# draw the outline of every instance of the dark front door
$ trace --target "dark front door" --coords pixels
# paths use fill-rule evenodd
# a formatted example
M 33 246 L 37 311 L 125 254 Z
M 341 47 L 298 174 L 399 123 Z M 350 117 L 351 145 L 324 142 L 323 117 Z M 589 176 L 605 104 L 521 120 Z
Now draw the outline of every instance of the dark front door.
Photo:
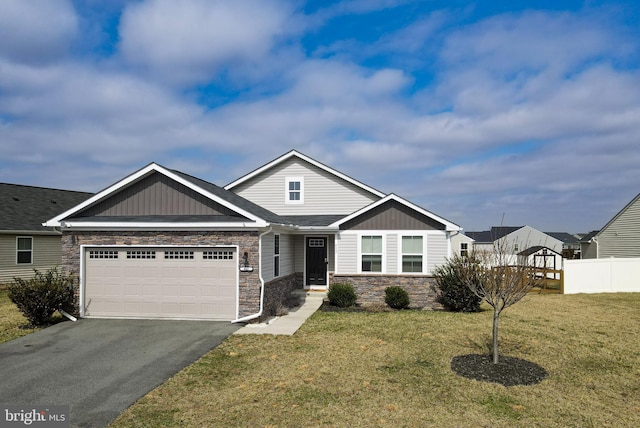
M 311 286 L 318 285 L 323 286 L 327 286 L 327 266 L 328 262 L 327 255 L 327 237 L 306 237 L 306 285 Z

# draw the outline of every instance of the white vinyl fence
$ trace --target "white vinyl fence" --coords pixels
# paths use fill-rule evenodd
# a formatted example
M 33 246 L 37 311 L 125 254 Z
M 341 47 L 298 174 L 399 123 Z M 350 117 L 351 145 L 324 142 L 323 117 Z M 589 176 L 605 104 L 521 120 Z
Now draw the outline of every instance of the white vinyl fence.
M 640 258 L 609 258 L 605 259 L 564 260 L 564 294 L 587 293 L 620 292 L 640 292 Z

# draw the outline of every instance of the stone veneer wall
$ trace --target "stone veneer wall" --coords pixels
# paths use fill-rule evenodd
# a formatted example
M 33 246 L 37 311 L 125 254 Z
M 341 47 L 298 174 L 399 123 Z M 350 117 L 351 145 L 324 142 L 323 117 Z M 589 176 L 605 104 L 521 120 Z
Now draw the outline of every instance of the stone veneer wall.
M 275 279 L 265 284 L 264 308 L 263 317 L 274 316 L 280 308 L 289 297 L 294 290 L 299 289 L 303 289 L 303 273 L 297 272 L 284 277 Z
M 350 283 L 354 288 L 358 297 L 357 303 L 364 305 L 371 304 L 385 304 L 385 288 L 392 286 L 400 286 L 408 293 L 410 301 L 410 308 L 422 308 L 439 309 L 443 307 L 435 301 L 436 293 L 434 289 L 435 283 L 435 278 L 431 276 L 397 275 L 346 275 L 332 274 L 330 278 L 330 283 Z
M 258 312 L 260 303 L 259 254 L 259 233 L 246 231 L 240 232 L 208 232 L 186 231 L 182 232 L 160 231 L 141 231 L 133 232 L 107 231 L 95 232 L 73 231 L 63 231 L 62 240 L 62 270 L 67 273 L 79 274 L 80 268 L 80 245 L 114 245 L 191 246 L 238 245 L 238 265 L 241 261 L 244 251 L 248 253 L 249 265 L 254 267 L 253 272 L 239 272 L 239 316 L 244 317 Z

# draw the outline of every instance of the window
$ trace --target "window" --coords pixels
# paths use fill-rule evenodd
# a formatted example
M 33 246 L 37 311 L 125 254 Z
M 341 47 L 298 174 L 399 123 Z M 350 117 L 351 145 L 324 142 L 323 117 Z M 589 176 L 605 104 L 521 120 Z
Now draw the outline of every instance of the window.
M 127 259 L 156 259 L 156 252 L 154 251 L 127 251 L 126 256 Z
M 164 256 L 165 259 L 194 259 L 194 251 L 165 251 Z
M 33 241 L 33 237 L 17 237 L 16 244 L 16 258 L 17 264 L 32 264 Z
M 118 259 L 118 251 L 108 250 L 92 250 L 90 251 L 89 252 L 89 258 L 92 259 Z
M 423 270 L 423 236 L 402 236 L 402 273 L 414 273 L 416 272 L 421 273 Z
M 280 235 L 275 234 L 277 235 L 274 235 L 274 277 L 278 277 L 280 274 Z
M 460 243 L 460 253 L 461 257 L 467 257 L 468 255 L 468 243 Z
M 231 250 L 216 250 L 212 251 L 203 251 L 203 260 L 233 260 L 233 251 Z
M 361 268 L 362 272 L 382 272 L 382 236 L 362 236 L 361 241 Z
M 285 200 L 285 204 L 304 204 L 304 181 L 302 177 L 289 177 L 286 179 Z

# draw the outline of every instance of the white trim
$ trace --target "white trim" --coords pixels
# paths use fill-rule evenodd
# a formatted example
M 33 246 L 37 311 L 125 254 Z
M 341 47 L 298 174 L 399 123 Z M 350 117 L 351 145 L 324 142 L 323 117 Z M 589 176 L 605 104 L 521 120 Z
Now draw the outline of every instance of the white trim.
M 59 226 L 66 230 L 93 230 L 97 231 L 102 230 L 181 230 L 189 229 L 210 230 L 219 230 L 223 229 L 234 230 L 251 228 L 258 229 L 268 226 L 268 223 L 260 222 L 255 223 L 249 222 L 227 223 L 205 222 L 182 223 L 178 222 L 96 222 L 85 222 L 81 221 L 75 222 L 62 221 Z
M 444 225 L 446 231 L 458 231 L 462 230 L 459 226 L 416 205 L 392 193 L 381 199 L 329 225 L 329 227 L 338 227 L 346 222 L 363 214 L 387 202 L 392 200 L 404 205 Z
M 413 233 L 409 231 L 401 231 L 397 234 L 398 250 L 398 258 L 397 262 L 398 270 L 397 275 L 423 275 L 426 273 L 427 245 L 427 234 L 423 233 Z M 420 255 L 422 258 L 422 270 L 419 272 L 403 272 L 403 257 L 405 254 L 402 248 L 402 237 L 422 237 L 422 253 L 408 253 L 405 255 Z
M 80 318 L 84 318 L 85 314 L 84 307 L 86 291 L 86 277 L 85 273 L 86 265 L 86 252 L 92 248 L 186 248 L 204 249 L 211 248 L 233 248 L 236 255 L 235 261 L 239 267 L 240 259 L 239 245 L 177 245 L 173 244 L 167 245 L 154 245 L 150 244 L 136 245 L 127 245 L 121 244 L 113 245 L 99 244 L 101 245 L 91 244 L 81 244 L 80 248 L 79 297 L 78 295 L 79 313 Z M 239 315 L 239 304 L 240 293 L 239 285 L 240 269 L 236 269 L 235 290 L 235 295 L 236 307 L 235 309 L 236 319 Z M 115 319 L 119 318 L 126 319 L 157 319 L 146 317 L 95 317 L 98 318 L 104 318 Z M 187 320 L 192 318 L 169 318 L 173 320 L 183 319 Z M 198 320 L 209 321 L 206 319 L 200 319 Z
M 382 231 L 360 231 L 356 234 L 357 236 L 357 273 L 365 275 L 386 274 L 387 272 L 387 255 L 388 251 L 387 246 L 387 235 L 389 234 Z M 379 236 L 382 238 L 381 247 L 382 245 L 381 262 L 381 271 L 379 272 L 362 271 L 362 236 Z
M 167 169 L 155 163 L 151 163 L 100 192 L 96 194 L 82 203 L 43 223 L 43 226 L 54 227 L 61 226 L 63 219 L 67 218 L 76 213 L 110 196 L 114 193 L 144 178 L 154 172 L 158 172 L 200 194 L 234 211 L 243 216 L 260 224 L 266 224 L 264 220 L 207 191 Z
M 304 177 L 299 176 L 285 177 L 285 188 L 284 201 L 285 205 L 304 205 Z M 300 190 L 293 190 L 289 189 L 290 183 L 296 183 L 296 182 L 300 184 Z M 298 200 L 294 200 L 290 199 L 291 193 L 296 191 L 300 193 L 300 197 Z
M 291 150 L 291 151 L 283 155 L 242 177 L 224 186 L 224 190 L 229 190 L 247 181 L 269 169 L 293 157 L 296 157 L 313 165 L 335 176 L 348 182 L 381 198 L 385 196 L 385 194 L 352 178 L 329 167 L 307 156 L 300 153 L 295 150 Z
M 34 264 L 34 253 L 35 253 L 34 249 L 35 241 L 33 236 L 27 236 L 17 235 L 15 241 L 15 262 L 16 266 L 28 266 Z M 31 239 L 31 245 L 30 254 L 31 255 L 29 263 L 19 263 L 18 258 L 18 251 L 25 252 L 28 250 L 19 250 L 18 245 L 18 239 Z

